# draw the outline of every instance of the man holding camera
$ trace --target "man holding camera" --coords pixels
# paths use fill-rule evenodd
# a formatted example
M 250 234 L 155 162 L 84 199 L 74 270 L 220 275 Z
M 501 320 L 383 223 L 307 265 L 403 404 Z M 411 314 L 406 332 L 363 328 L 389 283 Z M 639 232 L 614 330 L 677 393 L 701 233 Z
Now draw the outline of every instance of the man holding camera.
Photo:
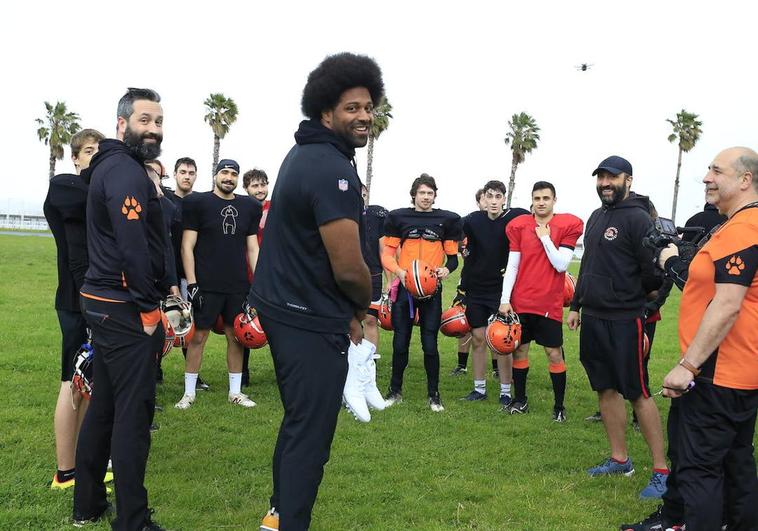
M 669 442 L 677 448 L 676 483 L 684 503 L 684 519 L 688 530 L 717 529 L 725 522 L 729 529 L 758 529 L 758 482 L 752 444 L 758 407 L 758 153 L 748 148 L 735 147 L 723 151 L 716 156 L 704 178 L 706 199 L 728 218 L 688 265 L 679 257 L 676 246 L 670 245 L 660 253 L 659 263 L 669 275 L 685 279 L 679 325 L 681 360 L 664 378 L 663 395 L 679 399 L 669 415 L 677 415 L 677 440 Z M 670 500 L 664 497 L 664 514 Z M 727 521 L 722 523 L 722 510 Z
M 575 330 L 580 324 L 579 311 L 581 307 L 580 359 L 587 373 L 592 388 L 597 392 L 602 419 L 610 446 L 610 456 L 600 464 L 587 470 L 590 476 L 622 474 L 629 477 L 635 471 L 628 453 L 625 440 L 626 418 L 625 399 L 630 401 L 638 417 L 641 430 L 652 455 L 653 474 L 649 483 L 640 495 L 645 498 L 660 498 L 665 490 L 668 471 L 665 459 L 663 437 L 659 413 L 649 391 L 644 373 L 644 325 L 643 318 L 646 296 L 661 286 L 661 278 L 655 270 L 652 250 L 642 247 L 642 240 L 652 226 L 647 198 L 630 194 L 632 179 L 632 165 L 620 156 L 611 156 L 604 160 L 592 174 L 597 176 L 596 189 L 603 205 L 593 213 L 587 222 L 584 243 L 585 248 L 575 294 L 567 319 L 568 329 Z

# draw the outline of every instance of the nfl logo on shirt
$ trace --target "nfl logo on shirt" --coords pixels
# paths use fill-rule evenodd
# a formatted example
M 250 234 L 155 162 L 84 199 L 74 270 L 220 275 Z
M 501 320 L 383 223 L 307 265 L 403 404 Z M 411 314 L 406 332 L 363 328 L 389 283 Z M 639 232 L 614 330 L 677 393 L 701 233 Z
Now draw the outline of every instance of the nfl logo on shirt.
M 339 179 L 338 182 L 338 189 L 343 192 L 348 190 L 348 183 L 347 179 Z

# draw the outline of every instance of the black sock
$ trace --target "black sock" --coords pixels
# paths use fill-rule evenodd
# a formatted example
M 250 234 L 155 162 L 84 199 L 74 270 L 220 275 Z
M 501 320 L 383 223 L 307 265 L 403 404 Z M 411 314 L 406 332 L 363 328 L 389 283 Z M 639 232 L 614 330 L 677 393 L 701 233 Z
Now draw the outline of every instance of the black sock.
M 459 350 L 458 355 L 458 367 L 465 368 L 466 368 L 468 359 L 469 353 L 465 351 L 461 352 Z
M 524 403 L 526 402 L 526 382 L 529 368 L 516 368 L 514 367 L 512 371 L 513 377 L 514 401 Z
M 558 373 L 550 373 L 555 400 L 554 405 L 555 408 L 562 408 L 564 400 L 565 395 L 566 383 L 567 380 L 566 375 L 566 371 Z
M 57 469 L 57 479 L 59 483 L 62 483 L 74 479 L 75 475 L 75 469 L 74 468 L 67 470 L 63 470 Z
M 496 359 L 492 359 L 492 370 L 495 371 L 499 371 L 497 361 Z

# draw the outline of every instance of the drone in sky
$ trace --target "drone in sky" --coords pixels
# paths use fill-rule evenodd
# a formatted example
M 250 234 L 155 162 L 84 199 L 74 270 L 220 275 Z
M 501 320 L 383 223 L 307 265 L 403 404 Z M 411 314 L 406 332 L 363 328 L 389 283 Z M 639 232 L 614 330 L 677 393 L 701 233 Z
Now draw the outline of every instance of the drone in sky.
M 575 68 L 579 71 L 585 72 L 595 65 L 587 63 L 586 63 L 582 63 L 580 64 L 575 66 Z

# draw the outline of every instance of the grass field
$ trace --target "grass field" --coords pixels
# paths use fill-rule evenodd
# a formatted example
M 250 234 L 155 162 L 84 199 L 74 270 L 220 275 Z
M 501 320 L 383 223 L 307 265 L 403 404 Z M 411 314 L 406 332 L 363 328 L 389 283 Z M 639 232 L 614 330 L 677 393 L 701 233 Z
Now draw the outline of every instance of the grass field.
M 331 456 L 314 512 L 312 530 L 427 530 L 472 529 L 480 530 L 615 529 L 619 523 L 648 514 L 657 504 L 636 498 L 650 476 L 650 458 L 640 433 L 628 430 L 628 442 L 637 472 L 632 478 L 589 479 L 584 470 L 607 456 L 607 445 L 602 426 L 582 420 L 598 407 L 578 358 L 577 335 L 566 330 L 566 353 L 569 383 L 566 399 L 569 421 L 561 425 L 551 421 L 552 395 L 544 353 L 533 348 L 529 385 L 530 414 L 510 417 L 498 412 L 495 381 L 489 379 L 490 400 L 476 403 L 458 401 L 473 387 L 470 377 L 456 379 L 447 375 L 456 361 L 456 341 L 440 336 L 442 398 L 447 411 L 436 415 L 426 408 L 424 373 L 418 337 L 414 337 L 402 404 L 375 415 L 370 425 L 359 424 L 346 411 L 341 414 Z M 259 405 L 250 411 L 227 404 L 227 378 L 221 337 L 212 335 L 201 372 L 213 390 L 200 394 L 190 411 L 177 411 L 172 406 L 183 394 L 183 358 L 172 352 L 164 361 L 165 383 L 158 388 L 158 401 L 166 410 L 155 415 L 161 429 L 154 434 L 146 480 L 156 520 L 171 530 L 254 529 L 269 506 L 271 455 L 282 413 L 268 350 L 255 351 L 251 360 L 252 386 L 247 390 Z M 59 383 L 59 331 L 53 304 L 56 277 L 54 240 L 48 238 L 0 236 L 0 379 L 3 389 L 0 416 L 0 529 L 69 529 L 73 492 L 51 492 L 48 487 L 55 468 L 52 416 Z M 650 368 L 654 391 L 677 356 L 676 328 L 679 294 L 674 290 L 657 333 Z M 386 390 L 391 359 L 391 334 L 382 333 L 378 377 L 380 389 Z M 446 300 L 451 298 L 456 279 L 447 281 Z M 659 408 L 664 418 L 669 404 L 658 398 Z

